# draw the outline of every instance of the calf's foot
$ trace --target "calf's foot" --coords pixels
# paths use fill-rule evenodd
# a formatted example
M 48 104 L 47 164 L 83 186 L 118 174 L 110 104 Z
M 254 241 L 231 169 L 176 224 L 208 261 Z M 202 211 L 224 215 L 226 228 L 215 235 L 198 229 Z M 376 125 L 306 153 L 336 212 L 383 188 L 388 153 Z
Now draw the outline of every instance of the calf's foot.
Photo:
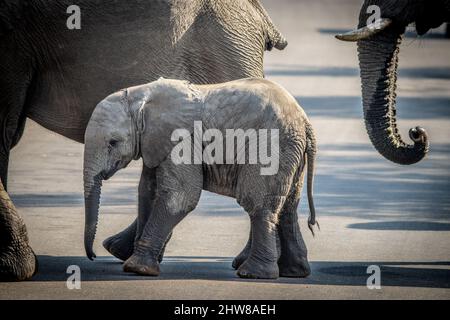
M 271 262 L 267 261 L 258 261 L 251 257 L 250 257 L 239 267 L 237 271 L 237 275 L 242 278 L 257 279 L 277 279 L 279 276 L 279 269 L 277 264 L 275 261 Z
M 292 277 L 303 278 L 308 276 L 311 274 L 311 270 L 310 266 L 306 257 L 301 256 L 297 256 L 285 257 L 280 258 L 278 262 L 279 269 L 279 273 L 281 277 Z
M 135 237 L 136 235 L 136 222 L 133 222 L 129 227 L 119 233 L 108 238 L 104 240 L 103 245 L 106 250 L 114 256 L 119 259 L 123 261 L 127 260 L 133 254 Z
M 131 272 L 147 276 L 159 276 L 160 272 L 159 264 L 157 260 L 147 255 L 134 254 L 125 261 L 123 268 L 125 272 Z

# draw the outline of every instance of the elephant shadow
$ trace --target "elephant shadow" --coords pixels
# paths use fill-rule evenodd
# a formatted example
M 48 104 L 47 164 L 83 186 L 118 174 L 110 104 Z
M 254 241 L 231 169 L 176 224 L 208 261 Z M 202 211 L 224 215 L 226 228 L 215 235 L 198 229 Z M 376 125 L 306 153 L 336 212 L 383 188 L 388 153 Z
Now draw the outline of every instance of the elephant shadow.
M 146 281 L 183 280 L 202 280 L 235 281 L 290 284 L 321 285 L 365 286 L 372 273 L 368 273 L 368 267 L 372 265 L 380 266 L 381 286 L 415 287 L 430 288 L 450 288 L 450 262 L 371 262 L 311 261 L 312 274 L 307 278 L 281 278 L 274 280 L 252 280 L 239 278 L 231 267 L 232 257 L 222 257 L 170 256 L 166 257 L 161 265 L 161 273 L 159 277 L 149 277 L 123 272 L 121 261 L 111 257 L 99 257 L 93 262 L 84 257 L 78 256 L 48 256 L 42 255 L 37 257 L 39 262 L 39 272 L 33 277 L 32 281 L 66 281 L 72 273 L 67 273 L 68 267 L 75 265 L 80 267 L 82 281 L 119 281 L 142 280 Z
M 429 221 L 375 221 L 377 222 L 354 223 L 347 226 L 347 228 L 355 229 L 368 230 L 380 230 L 399 231 L 403 230 L 414 231 L 450 231 L 450 223 L 435 222 Z

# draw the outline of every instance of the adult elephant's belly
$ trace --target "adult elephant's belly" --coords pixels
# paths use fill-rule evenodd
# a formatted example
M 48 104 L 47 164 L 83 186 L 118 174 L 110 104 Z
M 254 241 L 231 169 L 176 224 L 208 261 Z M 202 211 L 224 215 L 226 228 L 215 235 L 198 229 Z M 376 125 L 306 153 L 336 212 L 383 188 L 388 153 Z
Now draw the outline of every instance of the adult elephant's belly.
M 95 65 L 86 65 L 64 66 L 64 70 L 58 71 L 51 70 L 37 75 L 34 80 L 34 84 L 28 93 L 28 97 L 27 116 L 49 130 L 53 131 L 75 141 L 83 143 L 85 129 L 92 113 L 96 105 L 108 95 L 119 90 L 130 86 L 148 81 L 149 79 L 137 76 L 131 77 L 118 75 L 118 71 L 113 69 L 106 69 L 97 64 Z

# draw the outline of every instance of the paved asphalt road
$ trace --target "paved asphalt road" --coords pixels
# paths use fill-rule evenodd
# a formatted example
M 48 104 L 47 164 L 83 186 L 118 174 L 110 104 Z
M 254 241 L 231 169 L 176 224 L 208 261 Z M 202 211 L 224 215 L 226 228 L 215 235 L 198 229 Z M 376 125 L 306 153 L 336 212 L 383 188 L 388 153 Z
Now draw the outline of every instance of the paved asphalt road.
M 251 281 L 239 279 L 231 268 L 231 260 L 245 244 L 249 225 L 247 216 L 232 199 L 204 192 L 199 207 L 177 227 L 167 250 L 160 278 L 147 278 L 123 273 L 119 261 L 110 256 L 100 245 L 103 239 L 127 226 L 136 216 L 136 192 L 141 163 L 137 162 L 105 183 L 98 236 L 95 246 L 99 259 L 93 263 L 85 258 L 83 249 L 82 146 L 46 130 L 29 120 L 22 141 L 11 153 L 9 192 L 27 223 L 32 245 L 39 257 L 40 271 L 32 281 L 0 284 L 0 298 L 65 298 L 214 299 L 312 299 L 333 299 L 338 298 L 361 299 L 450 298 L 450 143 L 450 41 L 441 38 L 442 30 L 435 30 L 431 36 L 419 39 L 407 36 L 401 48 L 399 91 L 399 126 L 405 137 L 410 126 L 422 125 L 428 130 L 431 140 L 431 152 L 426 160 L 414 166 L 404 167 L 387 162 L 373 150 L 363 127 L 356 45 L 336 41 L 332 34 L 354 27 L 361 2 L 356 0 L 334 1 L 264 0 L 267 10 L 290 43 L 284 52 L 274 51 L 267 54 L 265 66 L 267 77 L 282 84 L 296 97 L 309 115 L 316 130 L 319 146 L 315 199 L 321 230 L 314 239 L 306 229 L 307 209 L 305 200 L 300 206 L 300 222 L 309 250 L 312 272 L 310 278 Z M 66 286 L 68 265 L 80 265 L 82 274 L 81 290 L 68 290 Z M 366 286 L 368 265 L 378 265 L 381 269 L 381 290 L 369 290 Z

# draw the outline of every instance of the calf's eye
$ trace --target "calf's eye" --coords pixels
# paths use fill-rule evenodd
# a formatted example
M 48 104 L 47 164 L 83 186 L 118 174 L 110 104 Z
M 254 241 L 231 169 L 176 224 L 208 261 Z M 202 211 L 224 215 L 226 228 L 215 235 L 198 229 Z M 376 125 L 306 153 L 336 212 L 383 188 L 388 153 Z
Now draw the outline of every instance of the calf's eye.
M 118 141 L 113 139 L 109 141 L 109 146 L 111 147 L 115 147 L 117 145 Z

